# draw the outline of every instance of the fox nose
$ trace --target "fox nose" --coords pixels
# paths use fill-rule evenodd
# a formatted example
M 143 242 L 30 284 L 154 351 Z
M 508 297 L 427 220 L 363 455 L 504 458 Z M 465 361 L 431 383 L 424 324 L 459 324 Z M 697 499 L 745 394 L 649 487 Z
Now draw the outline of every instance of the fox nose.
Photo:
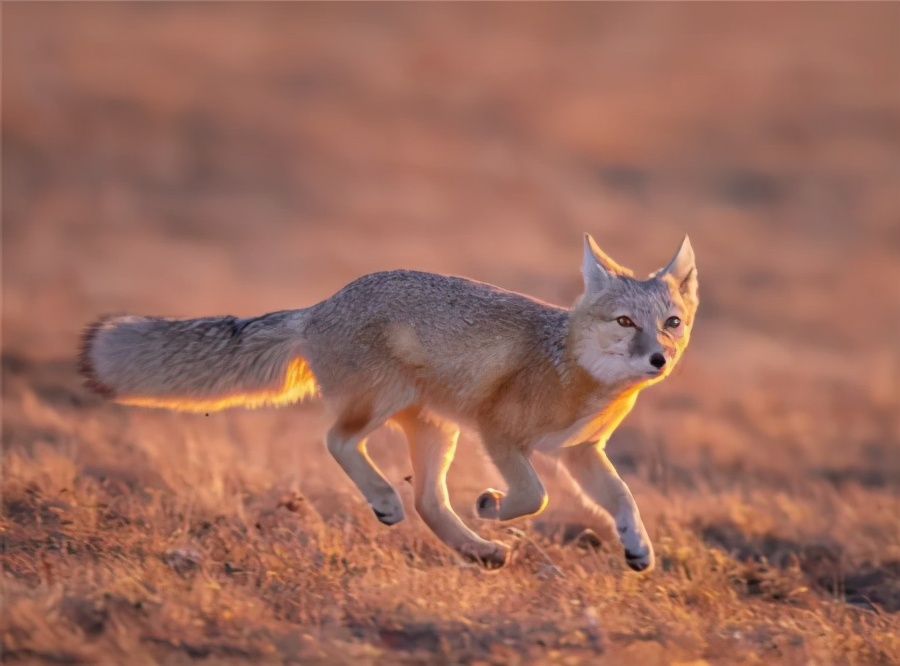
M 666 363 L 666 359 L 664 355 L 658 352 L 655 352 L 650 356 L 649 361 L 652 366 L 657 369 L 661 369 Z

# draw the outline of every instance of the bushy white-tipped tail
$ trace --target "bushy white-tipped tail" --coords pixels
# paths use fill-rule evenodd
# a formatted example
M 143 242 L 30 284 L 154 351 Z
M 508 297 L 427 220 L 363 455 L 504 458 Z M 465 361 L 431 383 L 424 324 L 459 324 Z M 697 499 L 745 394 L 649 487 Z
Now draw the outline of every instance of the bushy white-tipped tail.
M 185 411 L 204 412 L 239 406 L 252 407 L 289 404 L 317 394 L 316 379 L 301 353 L 303 310 L 274 313 L 251 319 L 224 317 L 181 320 L 134 316 L 105 318 L 89 326 L 83 334 L 79 368 L 89 388 L 120 403 Z

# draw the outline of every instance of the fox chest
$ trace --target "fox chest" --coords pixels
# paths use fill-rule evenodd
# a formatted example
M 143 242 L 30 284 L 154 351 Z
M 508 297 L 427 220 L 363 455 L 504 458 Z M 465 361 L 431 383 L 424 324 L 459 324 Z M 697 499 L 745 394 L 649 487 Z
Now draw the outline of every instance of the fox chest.
M 636 400 L 636 393 L 620 397 L 596 410 L 569 423 L 538 435 L 533 441 L 531 449 L 546 453 L 551 453 L 567 446 L 572 446 L 585 442 L 600 442 L 604 443 L 633 407 Z

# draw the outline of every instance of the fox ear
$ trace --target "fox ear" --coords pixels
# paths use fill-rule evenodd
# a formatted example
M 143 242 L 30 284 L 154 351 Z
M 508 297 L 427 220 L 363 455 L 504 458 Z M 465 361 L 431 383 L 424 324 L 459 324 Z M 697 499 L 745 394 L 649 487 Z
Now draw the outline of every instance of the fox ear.
M 582 270 L 586 292 L 600 290 L 609 280 L 618 275 L 632 275 L 631 271 L 619 265 L 604 253 L 589 234 L 585 232 L 584 239 L 584 250 Z
M 657 272 L 656 276 L 671 275 L 679 286 L 679 290 L 685 300 L 696 306 L 697 301 L 697 271 L 694 253 L 689 239 L 686 235 L 674 257 L 666 267 Z

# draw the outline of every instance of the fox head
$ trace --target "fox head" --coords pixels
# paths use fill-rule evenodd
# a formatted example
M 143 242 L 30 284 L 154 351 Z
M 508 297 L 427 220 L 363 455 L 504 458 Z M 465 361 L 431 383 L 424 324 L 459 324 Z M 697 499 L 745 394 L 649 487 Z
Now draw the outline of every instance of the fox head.
M 572 311 L 570 338 L 576 362 L 598 381 L 605 384 L 645 384 L 657 382 L 671 372 L 688 343 L 698 304 L 698 282 L 694 255 L 689 239 L 685 237 L 675 255 L 667 265 L 643 280 L 635 278 L 630 270 L 622 267 L 602 252 L 589 234 L 585 234 L 584 254 L 582 270 L 586 290 Z

